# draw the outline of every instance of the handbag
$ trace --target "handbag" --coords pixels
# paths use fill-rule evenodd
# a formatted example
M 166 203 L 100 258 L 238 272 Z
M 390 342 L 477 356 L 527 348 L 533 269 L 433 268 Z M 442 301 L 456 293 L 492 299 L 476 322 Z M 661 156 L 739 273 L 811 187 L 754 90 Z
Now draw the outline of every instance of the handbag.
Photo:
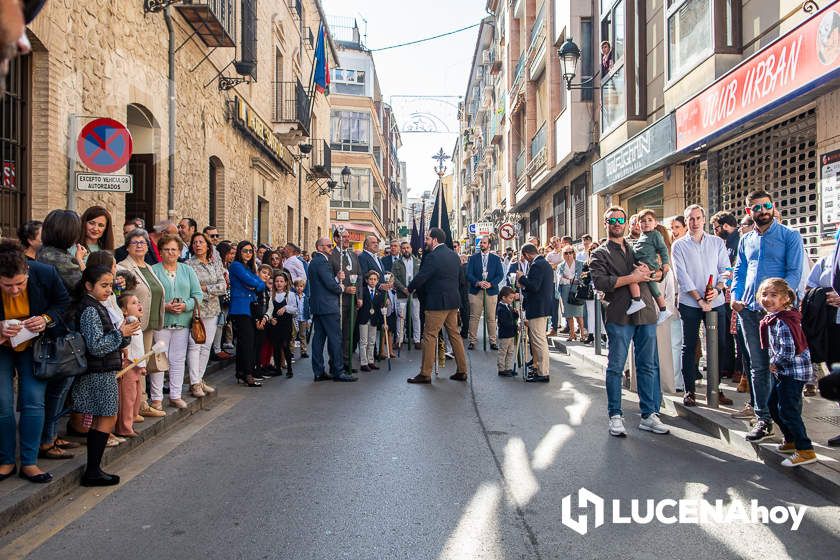
M 86 347 L 82 334 L 74 331 L 70 331 L 62 336 L 55 336 L 43 335 L 36 340 L 33 347 L 33 357 L 35 364 L 33 375 L 36 379 L 47 380 L 67 378 L 83 374 L 87 372 Z
M 584 301 L 577 297 L 577 293 L 579 290 L 581 285 L 578 280 L 575 280 L 571 283 L 567 298 L 565 303 L 571 306 L 580 306 L 584 305 Z
M 595 298 L 594 289 L 589 272 L 587 271 L 582 272 L 575 294 L 575 298 L 579 300 L 594 300 Z
M 170 364 L 166 353 L 162 352 L 160 353 L 152 353 L 150 357 L 146 361 L 146 369 L 147 373 L 160 373 L 168 371 L 170 367 Z
M 199 304 L 198 300 L 194 298 L 195 303 L 190 331 L 192 337 L 195 342 L 200 345 L 205 343 L 207 338 L 207 334 L 203 323 L 201 319 Z

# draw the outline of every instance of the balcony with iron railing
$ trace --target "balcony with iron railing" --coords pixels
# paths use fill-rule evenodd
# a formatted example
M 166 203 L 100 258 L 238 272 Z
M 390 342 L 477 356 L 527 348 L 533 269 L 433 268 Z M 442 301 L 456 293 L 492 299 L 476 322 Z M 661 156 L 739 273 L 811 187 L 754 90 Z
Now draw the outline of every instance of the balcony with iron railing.
M 539 41 L 545 37 L 545 19 L 544 15 L 545 11 L 545 4 L 543 4 L 538 13 L 534 21 L 534 24 L 531 31 L 529 42 L 529 48 L 533 48 Z
M 528 165 L 527 170 L 527 174 L 531 176 L 535 175 L 546 166 L 547 152 L 546 142 L 547 138 L 547 124 L 544 122 L 532 139 L 530 145 L 531 160 Z
M 302 7 L 303 1 L 301 0 L 288 0 L 288 6 L 294 17 L 298 20 L 300 20 L 302 16 L 303 6 Z
M 518 60 L 514 70 L 513 79 L 511 88 L 510 93 L 511 97 L 515 96 L 518 92 L 519 88 L 521 85 L 524 72 L 523 71 L 525 66 L 526 58 L 525 54 L 523 53 Z
M 309 180 L 316 179 L 328 179 L 332 177 L 331 156 L 331 149 L 329 145 L 325 140 L 318 139 L 311 142 L 313 147 L 310 153 L 310 165 L 307 177 Z
M 518 182 L 522 182 L 525 178 L 526 151 L 524 148 L 517 157 L 515 163 L 515 176 Z
M 274 82 L 274 101 L 273 122 L 276 126 L 274 132 L 280 136 L 291 135 L 296 137 L 303 136 L 309 136 L 310 118 L 310 102 L 306 91 L 300 81 Z
M 213 48 L 224 47 L 236 47 L 235 39 L 236 35 L 235 29 L 236 19 L 235 4 L 234 0 L 185 0 L 174 7 L 176 9 L 206 46 Z

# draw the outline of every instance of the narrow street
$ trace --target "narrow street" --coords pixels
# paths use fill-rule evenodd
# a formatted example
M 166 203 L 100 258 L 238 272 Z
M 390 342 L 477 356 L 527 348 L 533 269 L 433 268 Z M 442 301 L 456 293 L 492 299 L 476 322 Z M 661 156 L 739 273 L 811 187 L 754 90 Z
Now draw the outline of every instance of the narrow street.
M 110 491 L 81 488 L 0 542 L 0 558 L 60 559 L 159 556 L 174 558 L 371 558 L 489 558 L 615 558 L 618 542 L 624 558 L 810 558 L 825 557 L 840 528 L 840 510 L 809 490 L 757 462 L 740 457 L 683 420 L 664 416 L 672 435 L 659 436 L 636 429 L 637 406 L 625 400 L 629 437 L 617 440 L 606 433 L 604 384 L 592 372 L 574 367 L 560 355 L 552 355 L 552 379 L 549 385 L 524 384 L 520 378 L 498 379 L 491 352 L 470 351 L 471 383 L 463 384 L 446 379 L 454 370 L 451 362 L 431 386 L 408 386 L 404 380 L 417 371 L 420 352 L 412 351 L 393 361 L 393 369 L 363 374 L 358 384 L 312 383 L 308 359 L 298 363 L 294 379 L 271 379 L 260 389 L 248 389 L 221 382 L 222 398 L 182 427 L 107 467 L 124 476 L 124 483 Z M 756 501 L 763 506 L 808 506 L 801 526 L 722 523 L 665 525 L 656 521 L 642 527 L 611 523 L 593 529 L 590 511 L 588 533 L 581 536 L 561 523 L 561 500 L 573 493 L 573 513 L 578 514 L 576 493 L 582 486 L 608 500 L 622 499 L 623 515 L 630 514 L 629 499 L 695 498 Z

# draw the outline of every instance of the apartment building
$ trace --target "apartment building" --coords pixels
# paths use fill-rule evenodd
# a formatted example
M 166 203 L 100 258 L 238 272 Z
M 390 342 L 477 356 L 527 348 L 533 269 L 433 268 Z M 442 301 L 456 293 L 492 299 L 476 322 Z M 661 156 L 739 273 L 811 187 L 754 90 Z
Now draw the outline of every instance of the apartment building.
M 99 2 L 94 10 L 84 2 L 49 2 L 28 30 L 34 52 L 13 62 L 6 95 L 2 98 L 0 146 L 4 176 L 0 194 L 0 227 L 6 236 L 25 220 L 42 218 L 53 208 L 83 209 L 96 203 L 111 209 L 118 234 L 124 218 L 140 216 L 150 225 L 163 218 L 194 217 L 201 225 L 216 224 L 228 239 L 249 239 L 274 244 L 293 240 L 309 247 L 329 226 L 327 181 L 331 175 L 327 137 L 330 111 L 327 97 L 312 88 L 314 54 L 324 17 L 319 0 L 191 0 L 164 8 L 162 2 Z M 116 174 L 132 176 L 132 193 L 78 190 L 76 175 L 90 172 L 77 157 L 76 141 L 80 131 L 98 116 L 113 119 L 127 126 L 134 143 L 131 158 Z M 332 65 L 338 54 L 327 31 L 325 50 Z M 300 144 L 313 146 L 308 156 L 301 151 Z M 145 10 L 156 4 L 161 10 Z
M 466 194 L 461 202 L 465 224 L 491 220 L 497 227 L 506 222 L 514 223 L 519 236 L 511 243 L 521 245 L 529 235 L 537 236 L 543 244 L 553 235 L 571 235 L 578 238 L 588 231 L 594 209 L 591 204 L 591 165 L 597 157 L 597 122 L 593 89 L 568 91 L 563 80 L 556 49 L 567 38 L 575 37 L 583 52 L 582 70 L 589 77 L 595 73 L 595 24 L 590 2 L 565 2 L 557 0 L 489 0 L 486 7 L 491 16 L 482 20 L 462 112 L 462 135 L 455 149 L 459 180 Z
M 350 188 L 334 190 L 330 202 L 330 220 L 332 225 L 349 231 L 354 247 L 361 250 L 366 235 L 377 235 L 380 239 L 395 238 L 402 221 L 402 169 L 398 157 L 401 140 L 397 122 L 392 110 L 383 100 L 372 54 L 364 46 L 356 20 L 352 18 L 331 17 L 330 21 L 338 49 L 339 63 L 332 71 L 330 127 L 330 144 L 332 151 L 335 179 L 340 181 L 340 173 L 346 166 L 351 172 Z
M 771 192 L 786 224 L 800 231 L 810 254 L 815 257 L 831 239 L 840 220 L 836 162 L 840 160 L 840 144 L 837 79 L 840 73 L 840 3 L 828 1 L 799 3 L 782 0 L 669 0 L 665 1 L 600 0 L 599 7 L 600 40 L 610 43 L 612 53 L 599 76 L 601 158 L 592 166 L 593 186 L 597 206 L 619 203 L 632 213 L 643 207 L 652 207 L 664 218 L 681 212 L 687 204 L 700 203 L 711 213 L 724 209 L 743 216 L 746 193 L 757 187 Z

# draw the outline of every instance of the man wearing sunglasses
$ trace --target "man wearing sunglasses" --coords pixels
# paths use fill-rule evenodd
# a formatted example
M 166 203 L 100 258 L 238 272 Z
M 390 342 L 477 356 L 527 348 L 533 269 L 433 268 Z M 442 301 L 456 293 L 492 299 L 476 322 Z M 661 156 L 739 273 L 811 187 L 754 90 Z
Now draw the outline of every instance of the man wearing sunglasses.
M 754 410 L 758 420 L 746 437 L 748 441 L 759 442 L 773 435 L 773 428 L 768 403 L 772 388 L 768 351 L 762 347 L 759 337 L 759 323 L 765 314 L 756 299 L 757 288 L 767 278 L 781 276 L 794 291 L 800 285 L 804 247 L 801 234 L 779 223 L 774 216 L 775 206 L 769 193 L 760 189 L 748 193 L 746 210 L 753 219 L 754 229 L 743 236 L 739 246 L 732 288 L 732 309 L 739 314 L 739 322 L 745 337 L 750 364 L 753 395 L 755 402 Z
M 212 225 L 208 225 L 203 228 L 203 233 L 207 235 L 210 239 L 213 246 L 216 247 L 219 243 L 221 239 L 221 235 L 218 230 L 216 226 Z
M 590 263 L 590 272 L 595 288 L 604 293 L 607 304 L 605 322 L 609 345 L 606 387 L 608 401 L 609 433 L 617 437 L 626 437 L 621 404 L 623 373 L 631 341 L 634 346 L 638 393 L 642 419 L 638 428 L 658 434 L 667 434 L 670 429 L 659 420 L 660 391 L 656 336 L 657 308 L 648 287 L 651 271 L 645 264 L 636 265 L 633 253 L 625 238 L 627 227 L 627 215 L 623 208 L 614 205 L 605 212 L 604 221 L 608 236 L 608 242 L 593 251 Z M 642 300 L 645 304 L 645 308 L 630 316 L 625 313 L 632 299 L 628 285 L 633 283 L 639 284 Z

